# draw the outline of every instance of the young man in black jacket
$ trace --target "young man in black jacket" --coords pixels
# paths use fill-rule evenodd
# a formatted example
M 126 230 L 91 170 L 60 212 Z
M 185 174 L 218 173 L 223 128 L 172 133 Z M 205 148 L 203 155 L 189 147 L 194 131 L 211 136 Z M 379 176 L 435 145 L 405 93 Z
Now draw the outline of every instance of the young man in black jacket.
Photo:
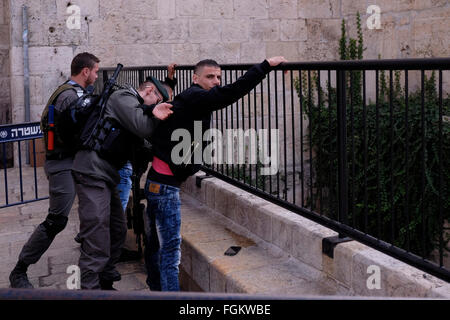
M 231 84 L 221 87 L 221 67 L 213 60 L 202 60 L 195 67 L 192 86 L 175 97 L 173 101 L 172 116 L 160 125 L 155 131 L 150 140 L 152 144 L 154 155 L 153 161 L 147 177 L 145 192 L 148 201 L 147 212 L 150 224 L 150 232 L 147 236 L 148 245 L 146 247 L 145 258 L 148 275 L 147 282 L 151 290 L 174 291 L 179 291 L 178 268 L 181 255 L 180 245 L 181 241 L 180 229 L 181 223 L 179 188 L 182 182 L 199 170 L 200 163 L 180 163 L 173 151 L 179 141 L 172 141 L 172 134 L 179 129 L 187 131 L 193 138 L 195 125 L 200 121 L 202 125 L 202 138 L 204 132 L 210 128 L 211 113 L 235 102 L 247 94 L 262 81 L 272 68 L 287 60 L 283 57 L 272 57 L 252 67 L 241 77 Z M 194 141 L 191 146 L 196 147 L 203 145 L 202 141 Z M 155 236 L 155 228 L 158 234 Z

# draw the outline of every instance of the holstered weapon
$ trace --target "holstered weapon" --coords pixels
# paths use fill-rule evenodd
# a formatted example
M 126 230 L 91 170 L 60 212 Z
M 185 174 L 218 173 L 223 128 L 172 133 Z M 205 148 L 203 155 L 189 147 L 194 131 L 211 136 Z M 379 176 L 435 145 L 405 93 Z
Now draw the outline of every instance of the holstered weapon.
M 136 240 L 139 256 L 142 252 L 142 240 L 145 239 L 145 233 L 144 216 L 146 207 L 141 201 L 145 199 L 144 189 L 140 188 L 140 182 L 142 175 L 147 171 L 148 164 L 151 159 L 151 152 L 144 147 L 140 148 L 133 148 L 131 163 L 133 168 L 132 178 L 132 193 L 133 203 L 131 212 L 129 211 L 127 215 L 128 224 L 128 228 L 132 228 L 136 236 Z
M 145 235 L 144 222 L 143 217 L 145 209 L 145 205 L 140 201 L 145 199 L 144 190 L 140 188 L 140 179 L 143 174 L 137 174 L 135 170 L 133 170 L 132 179 L 132 196 L 133 200 L 132 213 L 131 219 L 129 219 L 129 224 L 131 224 L 134 232 L 136 236 L 136 241 L 138 248 L 138 252 L 140 256 L 142 253 L 142 240 Z
M 48 136 L 47 147 L 49 151 L 55 150 L 54 149 L 54 105 L 49 105 L 48 110 L 48 128 L 49 126 L 48 132 Z

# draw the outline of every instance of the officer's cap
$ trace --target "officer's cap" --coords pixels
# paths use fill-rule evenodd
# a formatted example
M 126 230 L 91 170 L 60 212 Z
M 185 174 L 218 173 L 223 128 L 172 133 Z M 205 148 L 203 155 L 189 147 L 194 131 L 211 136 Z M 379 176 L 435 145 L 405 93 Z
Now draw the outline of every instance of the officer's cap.
M 169 100 L 169 96 L 166 89 L 164 87 L 159 80 L 152 76 L 148 76 L 145 81 L 149 81 L 153 83 L 161 94 L 163 98 L 163 102 Z

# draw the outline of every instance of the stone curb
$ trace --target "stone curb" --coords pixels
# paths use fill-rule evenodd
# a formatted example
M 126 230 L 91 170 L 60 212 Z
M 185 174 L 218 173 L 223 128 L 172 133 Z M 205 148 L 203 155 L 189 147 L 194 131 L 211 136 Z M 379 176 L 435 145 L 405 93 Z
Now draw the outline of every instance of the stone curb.
M 333 259 L 322 253 L 322 240 L 327 237 L 336 236 L 336 232 L 274 204 L 255 196 L 216 178 L 202 179 L 201 188 L 196 187 L 196 176 L 203 176 L 204 172 L 199 172 L 184 183 L 182 189 L 186 193 L 202 203 L 206 207 L 239 226 L 251 237 L 255 237 L 259 245 L 263 244 L 276 247 L 286 254 L 321 274 L 320 278 L 333 279 L 339 287 L 351 295 L 377 297 L 393 297 L 450 298 L 450 284 L 433 276 L 356 241 L 352 241 L 339 244 L 335 247 Z M 201 274 L 203 278 L 194 275 L 194 280 L 204 291 L 229 290 L 234 284 L 236 292 L 254 293 L 256 287 L 231 278 L 231 275 L 238 276 L 232 272 L 228 273 L 220 268 L 220 260 L 210 256 L 207 251 L 198 247 L 197 240 L 183 233 L 184 252 L 191 252 L 191 256 L 202 267 L 195 271 Z M 203 283 L 204 275 L 209 273 L 209 286 Z M 223 238 L 223 250 L 228 244 L 228 238 Z M 215 246 L 219 245 L 220 241 L 216 241 Z M 187 272 L 194 272 L 191 267 Z M 215 278 L 218 282 L 211 282 Z

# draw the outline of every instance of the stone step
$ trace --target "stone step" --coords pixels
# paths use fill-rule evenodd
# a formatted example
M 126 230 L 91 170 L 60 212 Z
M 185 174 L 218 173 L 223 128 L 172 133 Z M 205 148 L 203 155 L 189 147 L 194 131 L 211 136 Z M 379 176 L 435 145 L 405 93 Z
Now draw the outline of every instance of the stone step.
M 331 279 L 324 277 L 322 273 L 292 257 L 276 247 L 267 244 L 244 229 L 182 191 L 181 195 L 182 201 L 182 253 L 180 269 L 180 278 L 182 289 L 188 291 L 196 291 L 259 294 L 294 295 L 317 295 L 321 296 L 328 295 L 344 296 L 349 294 L 348 290 Z M 234 256 L 228 256 L 223 253 L 231 246 L 238 246 L 242 249 Z
M 450 298 L 450 284 L 418 269 L 354 240 L 340 243 L 335 246 L 333 256 L 324 253 L 323 243 L 325 239 L 336 237 L 338 233 L 298 214 L 256 196 L 216 178 L 201 179 L 205 172 L 198 172 L 182 185 L 183 199 L 194 198 L 190 206 L 187 199 L 182 207 L 182 220 L 186 226 L 182 228 L 185 251 L 193 251 L 184 258 L 186 269 L 182 271 L 192 277 L 191 286 L 205 291 L 214 290 L 259 293 L 283 292 L 296 295 L 311 294 L 368 297 L 395 297 Z M 259 253 L 252 256 L 248 266 L 243 262 L 219 255 L 227 249 L 227 245 L 235 245 L 240 242 L 245 244 L 239 255 L 244 259 L 254 251 Z M 267 261 L 260 266 L 256 262 L 261 254 Z M 279 280 L 273 283 L 281 288 L 274 288 L 269 279 L 279 276 Z M 201 271 L 193 270 L 198 261 L 204 261 L 200 264 Z M 241 238 L 230 236 L 230 230 Z M 241 263 L 245 265 L 245 271 L 240 270 Z M 221 283 L 217 284 L 216 278 L 220 279 Z M 191 205 L 196 209 L 188 209 Z M 194 226 L 189 226 L 191 220 Z

